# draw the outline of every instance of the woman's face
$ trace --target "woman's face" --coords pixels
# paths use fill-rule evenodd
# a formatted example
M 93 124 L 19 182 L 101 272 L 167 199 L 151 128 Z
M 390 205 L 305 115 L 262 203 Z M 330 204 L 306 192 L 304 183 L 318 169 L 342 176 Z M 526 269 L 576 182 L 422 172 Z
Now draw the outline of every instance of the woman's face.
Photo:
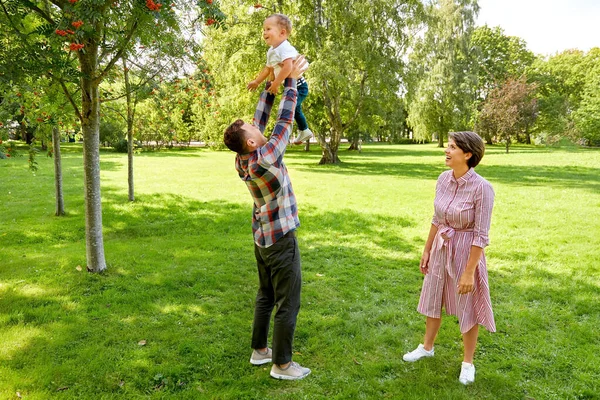
M 446 159 L 445 160 L 445 164 L 452 169 L 468 167 L 468 160 L 472 154 L 470 153 L 466 153 L 455 144 L 454 140 L 449 139 L 447 148 L 445 150 Z

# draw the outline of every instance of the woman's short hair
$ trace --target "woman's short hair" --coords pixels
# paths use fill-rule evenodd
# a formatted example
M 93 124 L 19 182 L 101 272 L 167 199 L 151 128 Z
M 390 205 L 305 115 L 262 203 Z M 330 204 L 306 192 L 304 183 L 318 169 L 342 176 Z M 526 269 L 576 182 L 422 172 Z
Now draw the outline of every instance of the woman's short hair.
M 246 143 L 245 145 L 246 138 L 246 133 L 242 127 L 245 121 L 239 119 L 234 122 L 225 130 L 224 135 L 224 144 L 231 150 L 239 154 L 244 154 L 246 151 Z
M 471 153 L 472 155 L 467 161 L 468 166 L 472 168 L 476 167 L 484 156 L 485 150 L 484 140 L 476 133 L 471 131 L 463 131 L 461 132 L 449 132 L 448 137 L 455 142 L 456 146 L 466 153 Z
M 286 30 L 287 34 L 291 34 L 292 29 L 292 25 L 291 21 L 286 15 L 278 13 L 276 13 L 271 15 L 266 19 L 271 18 L 276 18 L 278 27 Z

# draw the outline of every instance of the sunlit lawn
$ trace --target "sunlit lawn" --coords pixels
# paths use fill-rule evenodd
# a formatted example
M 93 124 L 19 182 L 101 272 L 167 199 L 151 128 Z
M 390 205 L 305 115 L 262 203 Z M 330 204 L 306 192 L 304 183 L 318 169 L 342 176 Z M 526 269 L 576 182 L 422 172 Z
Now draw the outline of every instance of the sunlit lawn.
M 250 229 L 251 199 L 233 167 L 233 153 L 198 150 L 145 153 L 135 156 L 135 203 L 127 203 L 126 155 L 106 151 L 101 155 L 104 235 L 108 272 L 100 276 L 85 272 L 82 156 L 78 144 L 63 146 L 66 217 L 54 217 L 53 160 L 39 156 L 40 171 L 30 174 L 25 157 L 0 161 L 0 399 L 38 399 L 109 399 L 113 398 L 226 399 L 332 399 L 420 398 L 425 399 L 599 399 L 600 382 L 600 150 L 515 147 L 508 156 L 501 147 L 490 148 L 477 171 L 491 182 L 497 194 L 487 254 L 498 333 L 482 332 L 476 358 L 477 380 L 467 388 L 457 383 L 462 352 L 459 330 L 454 316 L 444 319 L 434 358 L 413 364 L 404 363 L 400 356 L 420 343 L 425 321 L 415 310 L 422 280 L 417 264 L 431 220 L 435 180 L 444 167 L 442 151 L 433 145 L 365 145 L 361 154 L 340 151 L 341 166 L 318 166 L 318 147 L 308 154 L 296 149 L 288 151 L 287 164 L 298 199 L 302 226 L 299 233 L 303 272 L 303 298 L 297 329 L 294 360 L 313 369 L 312 375 L 300 382 L 279 382 L 268 377 L 268 368 L 249 365 L 253 304 L 257 282 Z

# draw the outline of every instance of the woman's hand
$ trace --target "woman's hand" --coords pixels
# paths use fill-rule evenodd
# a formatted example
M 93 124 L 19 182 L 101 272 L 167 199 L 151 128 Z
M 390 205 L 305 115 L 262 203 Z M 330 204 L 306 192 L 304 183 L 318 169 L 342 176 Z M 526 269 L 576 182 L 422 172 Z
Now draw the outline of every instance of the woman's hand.
M 429 255 L 430 255 L 429 251 L 424 251 L 421 258 L 419 266 L 422 273 L 426 275 L 428 273 L 428 269 Z
M 459 280 L 458 289 L 458 293 L 461 294 L 466 294 L 472 292 L 474 289 L 474 275 L 475 274 L 464 271 Z

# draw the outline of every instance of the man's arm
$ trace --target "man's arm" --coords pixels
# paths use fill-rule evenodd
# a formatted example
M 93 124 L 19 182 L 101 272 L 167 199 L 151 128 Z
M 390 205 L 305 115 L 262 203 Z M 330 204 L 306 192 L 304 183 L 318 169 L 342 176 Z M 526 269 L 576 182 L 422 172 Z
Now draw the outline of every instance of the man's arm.
M 285 79 L 285 86 L 280 105 L 276 125 L 269 141 L 263 146 L 259 150 L 261 161 L 266 164 L 273 164 L 284 154 L 288 143 L 292 128 L 294 118 L 297 95 L 296 80 L 307 69 L 307 64 L 303 56 L 299 56 L 294 62 L 290 73 L 290 77 Z M 274 98 L 273 94 L 266 97 L 271 97 L 271 106 Z
M 289 142 L 289 138 L 292 129 L 295 111 L 297 96 L 296 79 L 286 78 L 284 90 L 280 104 L 278 116 L 276 124 L 272 134 L 269 140 L 264 146 L 259 149 L 263 161 L 268 164 L 273 164 L 283 155 Z
M 263 135 L 270 115 L 275 96 L 271 94 L 265 90 L 261 92 L 255 112 L 252 123 L 254 126 L 258 127 Z

